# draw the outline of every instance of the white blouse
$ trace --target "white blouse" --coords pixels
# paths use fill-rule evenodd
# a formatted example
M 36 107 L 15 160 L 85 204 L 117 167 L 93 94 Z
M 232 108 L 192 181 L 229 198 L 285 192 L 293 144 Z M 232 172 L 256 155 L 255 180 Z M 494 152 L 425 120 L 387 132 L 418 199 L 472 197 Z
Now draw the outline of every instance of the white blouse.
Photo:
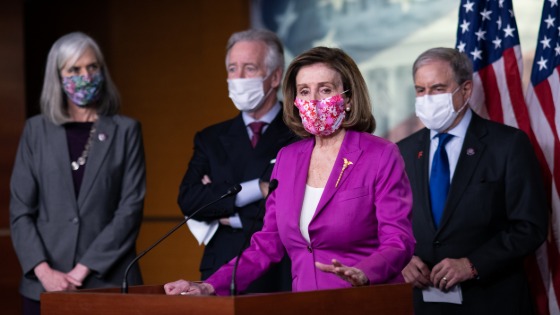
M 308 228 L 311 220 L 315 212 L 323 192 L 325 188 L 317 188 L 306 185 L 300 219 L 300 230 L 304 238 L 310 243 L 310 240 Z

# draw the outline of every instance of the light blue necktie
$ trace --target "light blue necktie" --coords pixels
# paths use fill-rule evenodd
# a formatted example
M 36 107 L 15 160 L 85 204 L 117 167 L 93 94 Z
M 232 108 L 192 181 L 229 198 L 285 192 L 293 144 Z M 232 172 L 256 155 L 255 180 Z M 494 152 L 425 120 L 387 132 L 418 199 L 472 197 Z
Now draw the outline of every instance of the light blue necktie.
M 430 181 L 430 197 L 434 222 L 437 229 L 438 227 L 442 216 L 448 193 L 450 185 L 450 170 L 448 156 L 445 147 L 446 143 L 454 136 L 446 133 L 441 133 L 436 135 L 439 139 L 438 146 L 433 157 Z

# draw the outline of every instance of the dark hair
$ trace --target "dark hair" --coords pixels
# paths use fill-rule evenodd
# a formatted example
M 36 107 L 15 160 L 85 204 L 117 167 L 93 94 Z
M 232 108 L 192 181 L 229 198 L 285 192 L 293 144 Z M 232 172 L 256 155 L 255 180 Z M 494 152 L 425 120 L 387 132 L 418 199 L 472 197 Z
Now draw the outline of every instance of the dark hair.
M 343 90 L 349 90 L 345 94 L 352 103 L 351 111 L 346 114 L 346 118 L 341 127 L 350 130 L 372 133 L 375 129 L 376 124 L 375 119 L 372 113 L 372 107 L 366 83 L 357 66 L 353 59 L 340 49 L 324 47 L 315 47 L 299 55 L 292 61 L 287 70 L 283 83 L 284 108 L 283 113 L 284 120 L 287 125 L 293 132 L 302 137 L 308 137 L 312 135 L 304 129 L 299 114 L 299 109 L 293 104 L 297 93 L 296 86 L 296 77 L 300 69 L 305 66 L 319 63 L 323 63 L 341 75 L 343 86 Z

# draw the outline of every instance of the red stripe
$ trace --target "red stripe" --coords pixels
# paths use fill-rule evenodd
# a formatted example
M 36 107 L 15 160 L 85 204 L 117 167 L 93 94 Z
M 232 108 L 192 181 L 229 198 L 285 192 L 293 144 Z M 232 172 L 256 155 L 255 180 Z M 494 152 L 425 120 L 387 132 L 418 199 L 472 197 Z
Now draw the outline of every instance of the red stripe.
M 511 48 L 504 51 L 503 58 L 506 78 L 510 99 L 519 129 L 523 130 L 528 134 L 531 129 L 528 109 L 524 99 L 524 95 L 520 87 L 522 87 L 521 77 L 519 72 L 519 68 L 514 48 Z
M 499 88 L 497 84 L 496 77 L 492 64 L 478 71 L 484 91 L 485 99 L 485 103 L 488 113 L 490 121 L 491 120 L 502 123 L 504 122 Z
M 535 303 L 535 310 L 536 314 L 543 315 L 550 315 L 548 305 L 548 297 L 546 288 L 542 280 L 541 276 L 535 255 L 533 254 L 528 256 L 525 260 L 525 268 L 534 303 Z
M 553 170 L 550 170 L 544 156 L 538 156 L 544 175 L 547 194 L 550 201 L 553 193 L 560 195 L 560 143 L 557 129 L 554 121 L 556 110 L 550 85 L 548 80 L 544 80 L 539 84 L 533 87 L 535 95 L 539 102 L 542 110 L 552 132 L 553 136 L 553 143 L 550 144 L 553 155 Z M 554 240 L 556 239 L 554 229 L 550 229 L 550 236 L 547 242 L 548 264 L 553 288 L 555 292 L 556 300 L 560 302 L 560 253 Z M 556 191 L 552 191 L 552 180 L 556 185 Z M 539 149 L 542 155 L 542 148 L 535 142 L 535 147 Z M 551 209 L 551 211 L 557 211 L 557 209 Z
M 557 142 L 558 138 L 558 132 L 557 132 L 554 120 L 555 116 L 555 105 L 553 101 L 553 97 L 551 89 L 548 80 L 544 80 L 539 84 L 534 87 L 535 94 L 538 99 L 545 116 L 554 134 L 555 142 Z
M 560 255 L 556 246 L 555 242 L 552 240 L 547 240 L 548 261 L 552 279 L 552 285 L 554 289 L 557 302 L 560 301 L 560 275 L 559 271 Z
M 542 82 L 534 87 L 535 94 L 539 101 L 543 112 L 550 127 L 554 137 L 552 147 L 552 151 L 554 155 L 552 180 L 554 180 L 556 187 L 556 194 L 560 194 L 560 142 L 557 129 L 555 123 L 555 106 L 551 89 L 547 79 L 542 81 Z

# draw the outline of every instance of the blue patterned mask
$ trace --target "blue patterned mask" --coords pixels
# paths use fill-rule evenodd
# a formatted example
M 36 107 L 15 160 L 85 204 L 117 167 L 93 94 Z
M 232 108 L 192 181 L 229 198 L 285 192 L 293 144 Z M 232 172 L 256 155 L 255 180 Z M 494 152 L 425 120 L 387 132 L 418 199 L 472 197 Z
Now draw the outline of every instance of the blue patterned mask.
M 96 101 L 99 99 L 100 93 L 104 82 L 104 78 L 100 71 L 90 76 L 88 75 L 78 75 L 63 77 L 62 80 L 63 90 L 71 101 L 78 106 L 83 107 Z

